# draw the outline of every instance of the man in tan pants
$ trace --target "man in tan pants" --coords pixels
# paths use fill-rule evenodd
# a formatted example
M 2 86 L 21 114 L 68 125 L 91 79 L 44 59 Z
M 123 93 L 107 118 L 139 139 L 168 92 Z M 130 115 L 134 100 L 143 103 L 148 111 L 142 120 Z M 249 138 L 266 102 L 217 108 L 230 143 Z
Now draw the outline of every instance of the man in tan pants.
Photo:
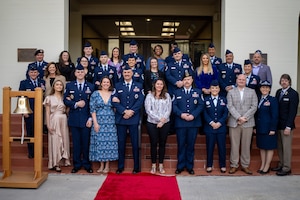
M 229 91 L 227 95 L 228 107 L 229 113 L 230 113 L 228 121 L 230 141 L 231 141 L 230 167 L 229 173 L 231 174 L 235 173 L 238 169 L 239 165 L 239 157 L 240 157 L 242 169 L 246 174 L 252 174 L 252 172 L 249 168 L 250 160 L 250 150 L 251 140 L 253 129 L 255 125 L 254 115 L 257 109 L 258 102 L 256 94 L 254 90 L 246 87 L 246 75 L 240 74 L 237 78 L 237 87 Z M 239 156 L 239 151 L 241 145 L 241 156 Z

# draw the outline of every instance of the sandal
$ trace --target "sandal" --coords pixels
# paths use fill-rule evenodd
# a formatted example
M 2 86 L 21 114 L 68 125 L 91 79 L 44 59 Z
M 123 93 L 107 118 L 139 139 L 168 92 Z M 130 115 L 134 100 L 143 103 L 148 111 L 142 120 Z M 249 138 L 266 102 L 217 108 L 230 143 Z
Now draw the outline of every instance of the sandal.
M 160 174 L 164 174 L 165 172 L 163 165 L 164 164 L 159 164 L 159 172 Z

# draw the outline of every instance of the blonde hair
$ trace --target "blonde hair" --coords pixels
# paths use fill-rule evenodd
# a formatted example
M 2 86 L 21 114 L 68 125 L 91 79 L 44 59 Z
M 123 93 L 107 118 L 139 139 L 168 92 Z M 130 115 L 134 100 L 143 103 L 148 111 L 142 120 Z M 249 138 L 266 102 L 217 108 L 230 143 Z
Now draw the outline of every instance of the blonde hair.
M 197 75 L 200 75 L 202 73 L 204 66 L 202 62 L 202 58 L 206 55 L 209 61 L 208 64 L 208 74 L 212 74 L 213 76 L 213 70 L 212 65 L 210 61 L 210 57 L 208 53 L 205 53 L 201 55 L 200 61 L 200 65 L 201 66 L 197 67 L 196 72 L 197 70 Z

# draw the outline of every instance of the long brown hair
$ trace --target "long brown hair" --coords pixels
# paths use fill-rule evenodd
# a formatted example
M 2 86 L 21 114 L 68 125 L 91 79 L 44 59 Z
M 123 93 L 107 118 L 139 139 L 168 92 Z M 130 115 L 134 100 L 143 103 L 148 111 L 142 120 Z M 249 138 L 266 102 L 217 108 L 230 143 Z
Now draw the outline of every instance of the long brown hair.
M 55 91 L 54 87 L 56 82 L 61 82 L 63 89 L 62 87 L 61 95 L 63 95 L 64 91 L 64 84 L 61 80 L 57 79 L 59 80 L 56 80 L 53 82 L 51 90 L 49 95 L 53 95 L 55 92 Z
M 54 65 L 56 69 L 56 73 L 55 71 L 57 77 L 57 75 L 60 75 L 60 71 L 59 71 L 58 67 L 55 62 L 49 62 L 46 67 L 45 69 L 44 76 L 47 78 L 49 75 L 49 71 L 48 70 L 50 66 L 50 65 Z
M 155 98 L 156 94 L 156 90 L 155 85 L 157 82 L 158 81 L 162 81 L 163 83 L 163 88 L 160 95 L 159 96 L 160 99 L 165 99 L 167 98 L 166 93 L 167 93 L 167 89 L 166 84 L 163 78 L 160 78 L 156 79 L 153 83 L 152 89 L 152 93 Z

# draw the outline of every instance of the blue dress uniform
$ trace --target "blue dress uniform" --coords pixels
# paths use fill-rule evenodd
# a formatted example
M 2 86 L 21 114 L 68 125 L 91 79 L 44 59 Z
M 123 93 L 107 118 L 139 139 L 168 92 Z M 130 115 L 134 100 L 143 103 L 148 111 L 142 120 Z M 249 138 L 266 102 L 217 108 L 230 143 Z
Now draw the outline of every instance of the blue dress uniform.
M 136 61 L 136 68 L 141 69 L 142 72 L 144 72 L 145 68 L 145 60 L 143 56 L 139 54 L 130 52 L 130 53 L 127 54 L 122 57 L 122 59 L 126 64 L 127 62 L 129 57 L 131 57 L 133 55 L 135 57 Z M 131 46 L 132 45 L 138 45 L 138 44 L 135 40 L 131 40 L 129 45 Z
M 255 75 L 251 73 L 252 74 L 247 76 L 246 74 L 246 86 L 250 88 L 255 90 L 256 94 L 259 95 L 260 93 L 259 86 L 260 80 L 259 76 Z
M 242 69 L 241 65 L 236 63 L 232 63 L 232 67 L 230 68 L 227 63 L 222 63 L 219 67 L 219 81 L 221 90 L 220 92 L 220 96 L 222 96 L 226 97 L 227 93 L 225 89 L 228 86 L 235 85 L 237 76 L 242 73 Z
M 194 147 L 197 135 L 198 129 L 202 125 L 200 113 L 203 111 L 204 106 L 203 101 L 201 97 L 201 91 L 196 88 L 191 88 L 190 93 L 186 95 L 184 87 L 175 91 L 174 95 L 173 106 L 173 112 L 175 116 L 175 129 L 177 137 L 178 154 L 178 158 L 177 169 L 180 173 L 185 167 L 189 172 L 193 170 L 194 162 Z M 181 113 L 188 113 L 194 116 L 194 120 L 190 121 L 187 121 L 181 118 Z
M 143 86 L 144 80 L 144 74 L 143 70 L 139 69 L 141 68 L 136 68 L 136 67 L 132 69 L 133 73 L 133 77 L 132 78 L 134 82 L 137 82 L 142 84 Z M 124 68 L 129 67 L 126 63 L 122 68 L 122 72 Z M 120 79 L 120 82 L 124 82 L 123 74 Z
M 133 53 L 134 57 L 135 55 L 136 61 L 136 68 L 140 69 L 143 72 L 145 69 L 145 61 L 143 56 L 139 54 L 135 53 Z M 123 59 L 125 63 L 127 62 L 128 58 L 133 54 L 131 53 L 124 55 L 122 59 Z
M 109 65 L 105 66 L 100 65 L 94 69 L 94 74 L 93 81 L 94 85 L 96 81 L 100 81 L 104 76 L 106 76 L 110 79 L 111 79 L 114 85 L 115 86 L 118 81 L 118 79 L 117 72 L 115 67 Z
M 215 66 L 216 66 L 217 70 L 219 70 L 219 67 L 222 63 L 222 59 L 218 57 L 214 56 L 215 57 L 210 57 L 211 64 Z
M 39 78 L 36 79 L 37 83 L 37 86 L 34 85 L 32 80 L 29 77 L 28 79 L 22 80 L 20 83 L 19 90 L 22 91 L 34 91 L 36 87 L 41 87 L 44 91 L 45 89 L 45 81 Z M 34 113 L 31 114 L 30 113 L 28 118 L 25 118 L 26 128 L 26 132 L 28 137 L 34 137 Z M 32 143 L 28 143 L 28 156 L 29 158 L 33 158 L 34 156 L 34 144 Z M 34 111 L 34 99 L 32 98 L 29 99 L 30 108 Z M 35 66 L 30 66 L 32 67 L 28 69 L 30 70 L 34 70 L 33 69 L 37 70 Z
M 83 89 L 79 91 L 79 87 L 76 80 L 66 84 L 66 89 L 64 95 L 64 104 L 70 108 L 68 120 L 68 124 L 71 130 L 72 135 L 73 149 L 73 162 L 74 168 L 78 171 L 83 166 L 86 170 L 91 169 L 91 165 L 89 161 L 89 150 L 90 132 L 90 128 L 86 127 L 86 123 L 90 117 L 89 106 L 89 101 L 90 97 L 94 90 L 94 85 L 86 81 L 83 84 Z M 85 106 L 81 108 L 76 106 L 76 102 L 81 100 L 85 100 Z
M 167 64 L 166 68 L 165 69 L 165 77 L 167 81 L 168 91 L 171 96 L 174 94 L 175 90 L 179 89 L 178 88 L 176 85 L 176 82 L 182 80 L 186 71 L 187 70 L 190 75 L 191 73 L 194 77 L 194 72 L 192 64 L 187 60 L 183 58 L 182 59 L 180 64 L 179 66 L 179 62 L 174 61 Z
M 40 62 L 35 62 L 28 64 L 27 70 L 26 72 L 26 76 L 27 80 L 29 78 L 28 73 L 28 71 L 31 70 L 29 69 L 33 67 L 37 68 L 37 69 L 39 73 L 39 77 L 38 75 L 39 79 L 41 79 L 42 80 L 44 76 L 44 72 L 48 63 L 44 61 Z
M 128 91 L 128 87 L 126 86 L 125 82 L 118 82 L 115 87 L 115 91 L 112 97 L 117 97 L 120 101 L 119 103 L 113 102 L 112 104 L 116 109 L 115 115 L 117 128 L 118 140 L 118 149 L 119 153 L 118 168 L 120 174 L 124 169 L 125 155 L 126 141 L 127 131 L 129 130 L 131 140 L 134 162 L 134 171 L 136 172 L 140 171 L 139 160 L 139 133 L 138 128 L 140 120 L 140 114 L 144 99 L 144 95 L 142 89 L 142 84 L 137 82 L 132 81 L 130 88 L 130 91 Z M 134 115 L 128 119 L 123 119 L 124 111 L 129 109 L 134 111 Z
M 257 111 L 255 115 L 256 135 L 256 143 L 258 148 L 267 150 L 276 149 L 277 147 L 277 135 L 269 135 L 270 130 L 271 131 L 276 131 L 277 129 L 278 117 L 278 102 L 276 98 L 268 95 L 262 99 L 261 97 L 260 99 Z
M 207 162 L 207 167 L 212 167 L 213 163 L 213 155 L 215 143 L 217 142 L 218 147 L 219 159 L 219 167 L 221 168 L 226 167 L 226 135 L 227 129 L 226 122 L 228 115 L 227 101 L 225 97 L 221 97 L 221 96 L 216 97 L 216 100 L 213 99 L 211 95 L 206 97 L 205 96 L 204 102 L 205 106 L 204 111 L 204 121 L 205 119 L 204 128 L 204 132 L 206 135 Z M 217 122 L 221 123 L 221 126 L 217 129 L 213 129 L 213 127 L 209 124 L 212 122 L 218 123 Z M 218 101 L 215 103 L 217 104 L 215 107 L 214 101 Z

